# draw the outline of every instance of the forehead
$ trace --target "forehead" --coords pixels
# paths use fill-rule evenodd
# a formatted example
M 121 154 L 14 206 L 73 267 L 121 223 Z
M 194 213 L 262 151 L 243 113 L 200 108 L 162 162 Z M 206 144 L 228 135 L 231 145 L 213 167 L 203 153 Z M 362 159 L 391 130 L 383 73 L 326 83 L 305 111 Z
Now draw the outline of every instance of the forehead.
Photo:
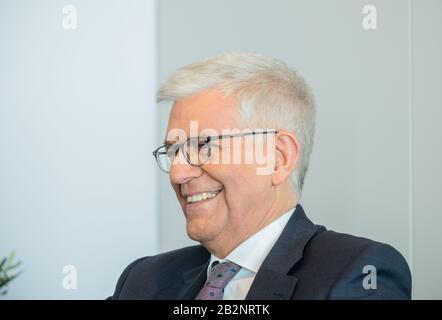
M 181 129 L 188 133 L 190 128 L 191 121 L 196 121 L 198 126 L 198 130 L 209 129 L 217 130 L 221 134 L 221 129 L 228 129 L 239 128 L 239 109 L 236 104 L 236 98 L 232 96 L 225 97 L 221 91 L 214 89 L 203 92 L 193 96 L 188 97 L 175 101 L 169 116 L 168 131 L 174 129 Z

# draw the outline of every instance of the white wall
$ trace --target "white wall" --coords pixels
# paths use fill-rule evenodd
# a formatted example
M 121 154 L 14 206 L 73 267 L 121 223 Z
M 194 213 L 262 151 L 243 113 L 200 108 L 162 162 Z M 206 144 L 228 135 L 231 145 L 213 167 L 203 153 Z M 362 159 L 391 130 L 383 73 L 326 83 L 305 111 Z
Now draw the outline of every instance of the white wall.
M 413 109 L 412 125 L 413 163 L 413 185 L 414 191 L 413 204 L 414 220 L 412 234 L 414 269 L 414 279 L 415 297 L 423 299 L 442 298 L 442 203 L 440 199 L 442 188 L 442 128 L 441 124 L 442 110 L 442 2 L 437 0 L 413 1 L 412 32 L 413 45 L 412 50 L 412 93 L 411 97 Z
M 256 1 L 252 0 L 212 2 L 201 0 L 162 0 L 159 4 L 159 74 L 162 81 L 176 68 L 199 59 L 225 51 L 251 50 L 280 58 L 300 71 L 315 90 L 318 111 L 316 141 L 301 203 L 312 220 L 337 231 L 364 236 L 393 245 L 404 255 L 415 273 L 415 298 L 442 298 L 442 278 L 438 270 L 442 270 L 441 251 L 442 238 L 438 232 L 442 226 L 441 207 L 436 201 L 441 190 L 440 141 L 441 99 L 441 47 L 442 31 L 440 20 L 442 13 L 440 1 L 382 1 L 344 0 L 334 1 L 288 0 Z M 164 251 L 193 243 L 186 236 L 184 219 L 166 175 L 160 177 L 160 246 Z M 367 31 L 362 28 L 362 8 L 367 4 L 375 5 L 378 13 L 378 29 Z M 164 129 L 170 108 L 164 107 L 160 111 L 160 122 Z
M 442 188 L 441 150 L 442 64 L 442 6 L 439 0 L 380 1 L 346 0 L 281 0 L 243 1 L 160 0 L 156 9 L 154 0 L 110 1 L 0 0 L 0 257 L 13 249 L 24 263 L 24 272 L 11 286 L 8 298 L 103 298 L 112 293 L 118 276 L 128 263 L 138 257 L 192 244 L 185 232 L 184 218 L 166 176 L 156 168 L 151 152 L 162 140 L 169 110 L 167 106 L 156 107 L 153 95 L 157 85 L 156 72 L 158 55 L 159 77 L 162 81 L 177 67 L 217 53 L 233 50 L 252 50 L 280 58 L 299 70 L 315 90 L 318 110 L 316 141 L 301 203 L 312 220 L 335 230 L 359 235 L 390 243 L 403 253 L 414 270 L 414 298 L 442 298 L 441 249 L 442 206 L 437 200 Z M 78 8 L 78 29 L 70 32 L 62 28 L 62 8 L 70 3 Z M 378 11 L 378 30 L 362 30 L 362 6 L 374 4 Z M 69 291 L 62 288 L 62 266 L 74 264 L 78 271 L 78 289 Z
M 155 59 L 156 13 L 153 1 L 82 0 L 68 1 L 16 1 L 0 0 L 0 257 L 14 249 L 24 264 L 24 273 L 11 284 L 8 298 L 87 298 L 102 299 L 113 293 L 116 282 L 124 267 L 137 257 L 155 253 L 157 248 L 156 187 L 156 168 L 151 152 L 156 144 L 154 90 L 156 86 L 156 63 Z M 62 8 L 70 3 L 78 9 L 78 30 L 64 30 L 62 26 Z M 78 289 L 69 291 L 62 288 L 62 267 L 70 264 L 76 266 L 78 273 Z

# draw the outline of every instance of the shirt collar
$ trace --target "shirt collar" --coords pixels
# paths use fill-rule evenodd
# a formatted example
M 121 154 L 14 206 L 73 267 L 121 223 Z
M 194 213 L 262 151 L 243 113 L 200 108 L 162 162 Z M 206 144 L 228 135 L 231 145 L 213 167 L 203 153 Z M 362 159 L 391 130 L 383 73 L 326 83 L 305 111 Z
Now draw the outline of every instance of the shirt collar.
M 268 225 L 263 228 L 236 247 L 225 259 L 221 259 L 211 254 L 211 257 L 208 269 L 208 274 L 214 261 L 222 262 L 227 260 L 236 264 L 252 272 L 257 273 L 261 265 L 276 242 L 294 211 L 294 207 L 293 207 Z

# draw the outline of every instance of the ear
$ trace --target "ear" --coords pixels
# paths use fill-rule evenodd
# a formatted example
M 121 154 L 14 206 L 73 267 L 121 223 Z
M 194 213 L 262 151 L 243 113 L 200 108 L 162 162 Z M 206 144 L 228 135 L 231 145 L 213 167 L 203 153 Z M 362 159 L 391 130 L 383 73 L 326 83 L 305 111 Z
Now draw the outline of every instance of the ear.
M 276 186 L 281 184 L 289 178 L 294 170 L 298 161 L 300 154 L 300 145 L 295 135 L 289 132 L 285 131 L 278 131 L 275 138 L 275 167 L 272 178 L 272 185 Z

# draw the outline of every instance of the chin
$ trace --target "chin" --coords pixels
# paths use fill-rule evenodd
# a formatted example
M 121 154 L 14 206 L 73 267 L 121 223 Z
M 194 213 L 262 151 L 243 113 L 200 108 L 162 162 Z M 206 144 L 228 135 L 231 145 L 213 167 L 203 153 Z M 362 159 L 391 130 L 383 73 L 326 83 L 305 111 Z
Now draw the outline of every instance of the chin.
M 201 243 L 207 242 L 214 238 L 213 234 L 210 232 L 208 232 L 207 228 L 204 228 L 204 226 L 195 226 L 191 224 L 193 223 L 187 223 L 187 234 L 189 238 L 195 241 L 197 241 Z
M 188 237 L 193 240 L 196 241 L 201 242 L 206 241 L 204 240 L 208 238 L 208 235 L 201 231 L 188 228 L 187 231 Z

